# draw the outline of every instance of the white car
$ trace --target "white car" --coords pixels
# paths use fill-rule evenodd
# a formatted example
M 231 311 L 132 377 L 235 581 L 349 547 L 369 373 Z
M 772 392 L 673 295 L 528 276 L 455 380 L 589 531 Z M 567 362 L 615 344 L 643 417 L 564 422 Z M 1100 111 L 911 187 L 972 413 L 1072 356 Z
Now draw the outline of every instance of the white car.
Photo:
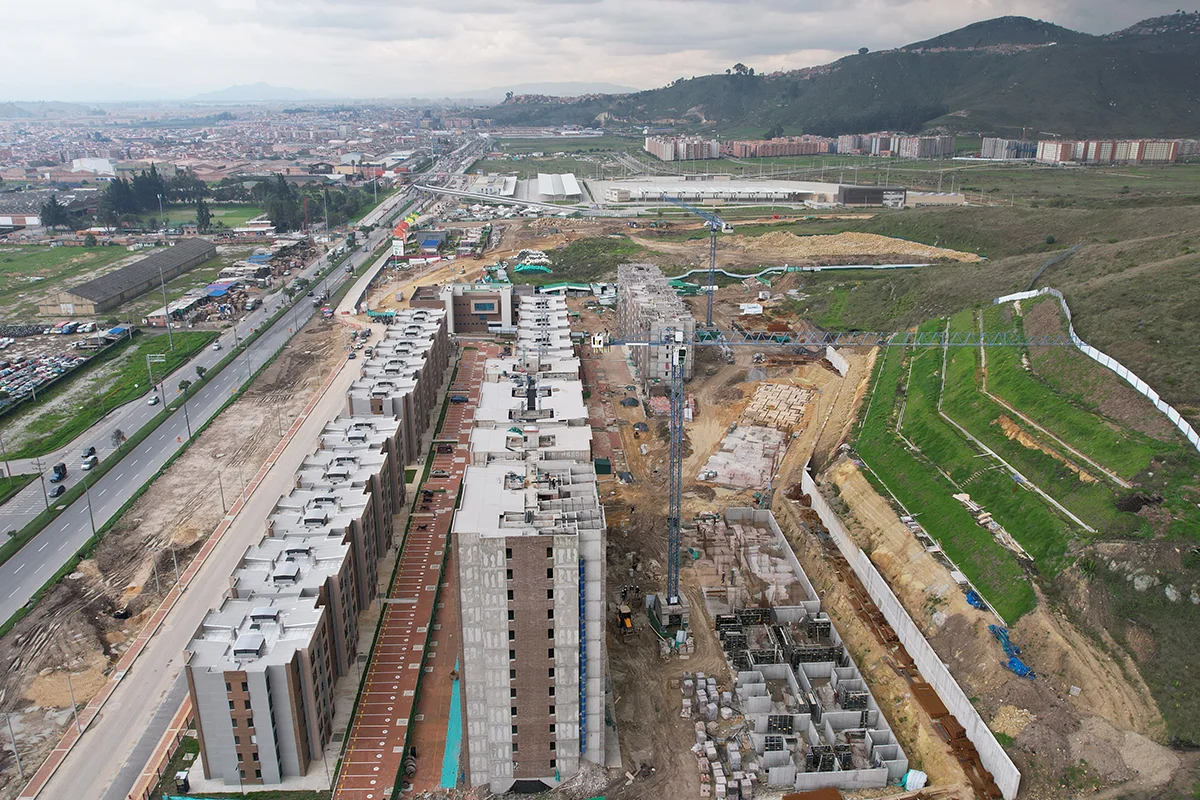
M 160 397 L 156 394 L 150 396 L 147 402 L 148 406 L 156 406 L 160 401 Z
M 222 350 L 220 342 L 213 342 L 211 349 L 214 351 L 218 351 Z

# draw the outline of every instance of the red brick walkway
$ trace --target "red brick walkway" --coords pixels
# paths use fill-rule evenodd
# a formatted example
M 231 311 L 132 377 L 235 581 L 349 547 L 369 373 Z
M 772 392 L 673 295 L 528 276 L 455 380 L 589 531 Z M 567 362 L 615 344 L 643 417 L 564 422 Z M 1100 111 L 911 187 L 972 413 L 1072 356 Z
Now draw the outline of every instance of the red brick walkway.
M 450 394 L 468 396 L 468 403 L 448 404 L 446 416 L 434 442 L 452 443 L 449 453 L 434 453 L 431 469 L 447 471 L 448 477 L 436 478 L 431 475 L 419 490 L 393 582 L 385 602 L 384 613 L 359 703 L 350 729 L 348 745 L 337 778 L 334 796 L 337 800 L 382 800 L 390 798 L 398 781 L 405 752 L 413 745 L 412 730 L 417 709 L 417 696 L 432 675 L 448 669 L 443 661 L 431 662 L 432 642 L 439 637 L 430 630 L 438 605 L 452 594 L 446 587 L 449 534 L 458 493 L 468 459 L 470 432 L 483 378 L 485 358 L 499 354 L 495 346 L 485 345 L 463 352 Z M 440 772 L 441 765 L 419 749 L 418 772 Z M 438 652 L 451 652 L 439 642 Z M 430 682 L 437 687 L 441 677 Z

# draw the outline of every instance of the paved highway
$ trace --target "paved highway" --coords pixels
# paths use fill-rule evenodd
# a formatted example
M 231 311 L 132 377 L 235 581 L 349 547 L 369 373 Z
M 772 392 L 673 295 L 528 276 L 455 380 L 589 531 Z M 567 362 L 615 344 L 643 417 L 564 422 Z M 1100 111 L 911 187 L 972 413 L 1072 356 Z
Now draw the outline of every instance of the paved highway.
M 152 639 L 118 688 L 40 795 L 49 798 L 69 797 L 84 800 L 120 800 L 126 797 L 153 747 L 160 739 L 187 688 L 182 673 L 184 658 L 183 649 L 209 609 L 218 606 L 228 590 L 228 580 L 246 547 L 261 538 L 263 522 L 281 496 L 294 486 L 294 476 L 302 459 L 310 453 L 325 423 L 343 411 L 345 391 L 361 372 L 359 362 L 348 360 L 215 548 L 157 634 Z
M 98 481 L 88 483 L 88 492 L 69 507 L 12 558 L 0 566 L 0 621 L 8 619 L 34 596 L 35 592 L 120 509 L 139 487 L 149 480 L 204 422 L 213 417 L 230 396 L 317 311 L 304 299 L 285 315 L 190 399 Z M 356 269 L 365 263 L 371 251 L 391 232 L 386 226 L 370 235 L 365 253 L 359 246 L 349 259 Z M 348 274 L 340 268 L 324 275 L 321 282 L 331 291 L 339 287 Z M 232 345 L 234 329 L 240 339 L 249 334 L 252 323 L 243 322 L 222 336 L 223 347 Z M 232 489 L 241 489 L 237 473 L 223 474 L 220 479 Z M 205 350 L 210 366 L 226 353 Z M 68 462 L 68 471 L 79 474 L 78 462 Z M 325 261 L 319 260 L 301 274 L 309 274 Z M 269 314 L 279 309 L 278 299 L 268 305 Z M 147 407 L 144 400 L 137 404 L 153 412 L 162 407 Z M 29 486 L 40 495 L 38 482 Z M 388 200 L 401 203 L 402 194 Z M 169 397 L 174 386 L 166 389 Z

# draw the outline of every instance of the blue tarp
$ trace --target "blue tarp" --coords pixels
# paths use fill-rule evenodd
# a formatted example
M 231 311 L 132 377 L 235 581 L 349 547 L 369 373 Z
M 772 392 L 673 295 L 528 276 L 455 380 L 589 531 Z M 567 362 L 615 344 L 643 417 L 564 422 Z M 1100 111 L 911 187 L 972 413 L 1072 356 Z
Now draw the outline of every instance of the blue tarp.
M 1012 643 L 1009 637 L 1007 628 L 993 624 L 988 626 L 988 630 L 1000 643 L 1005 653 L 1009 657 L 1006 666 L 1018 676 L 1027 677 L 1032 680 L 1036 678 L 1035 672 L 1030 668 L 1018 657 L 1021 651 L 1019 647 Z
M 215 298 L 224 296 L 229 292 L 227 287 L 210 288 L 206 296 Z
M 272 258 L 272 254 L 254 254 L 245 259 L 248 263 L 257 264 L 265 264 Z
M 966 601 L 973 607 L 979 609 L 986 609 L 986 605 L 978 593 L 973 589 L 967 591 L 966 596 Z

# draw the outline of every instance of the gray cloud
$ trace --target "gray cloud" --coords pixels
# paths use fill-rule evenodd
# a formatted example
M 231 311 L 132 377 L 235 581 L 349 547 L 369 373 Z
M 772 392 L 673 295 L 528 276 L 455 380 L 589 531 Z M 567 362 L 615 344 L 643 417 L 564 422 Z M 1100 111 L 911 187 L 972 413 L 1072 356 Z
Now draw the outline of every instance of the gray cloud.
M 1145 17 L 1174 12 L 1176 0 L 856 0 L 505 0 L 453 0 L 405 5 L 386 0 L 106 0 L 100 15 L 87 0 L 43 0 L 8 4 L 0 68 L 21 78 L 0 93 L 12 99 L 111 99 L 125 95 L 181 97 L 237 83 L 264 82 L 319 92 L 358 96 L 415 96 L 526 82 L 601 81 L 650 88 L 680 77 L 722 71 L 738 60 L 765 72 L 823 63 L 865 46 L 874 50 L 904 45 L 980 20 L 1009 14 L 1030 16 L 1091 33 L 1114 31 Z

